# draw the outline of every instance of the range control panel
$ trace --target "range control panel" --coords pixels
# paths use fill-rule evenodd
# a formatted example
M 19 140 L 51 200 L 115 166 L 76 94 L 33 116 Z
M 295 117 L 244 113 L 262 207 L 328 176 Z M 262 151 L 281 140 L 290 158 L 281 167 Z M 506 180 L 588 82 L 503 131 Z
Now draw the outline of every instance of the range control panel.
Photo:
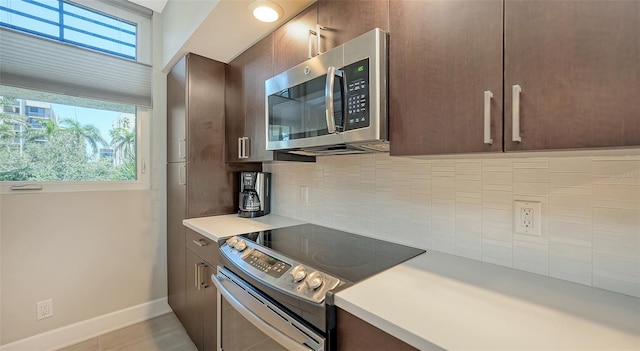
M 249 240 L 234 236 L 226 240 L 220 247 L 220 252 L 234 265 L 252 277 L 264 284 L 289 294 L 293 296 L 317 303 L 322 303 L 327 292 L 337 287 L 342 282 L 337 278 L 317 270 L 281 255 L 274 251 Z
M 343 68 L 346 90 L 346 104 L 345 108 L 346 112 L 346 129 L 349 130 L 367 127 L 370 125 L 370 110 L 369 112 L 370 104 L 369 92 L 370 86 L 369 81 L 369 58 L 347 66 Z
M 255 268 L 260 270 L 264 272 L 273 277 L 278 278 L 287 272 L 291 267 L 291 265 L 275 258 L 256 249 L 248 251 L 248 254 L 243 256 L 242 260 L 246 262 Z

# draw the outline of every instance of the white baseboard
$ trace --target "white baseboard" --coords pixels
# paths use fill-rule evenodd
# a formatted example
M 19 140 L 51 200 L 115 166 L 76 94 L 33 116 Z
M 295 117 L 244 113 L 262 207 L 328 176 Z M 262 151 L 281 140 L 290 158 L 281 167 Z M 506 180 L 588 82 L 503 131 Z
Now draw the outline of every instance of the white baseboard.
M 83 321 L 39 334 L 4 345 L 0 346 L 0 351 L 46 351 L 59 349 L 136 323 L 170 312 L 171 311 L 166 298 L 167 297 L 141 304 Z

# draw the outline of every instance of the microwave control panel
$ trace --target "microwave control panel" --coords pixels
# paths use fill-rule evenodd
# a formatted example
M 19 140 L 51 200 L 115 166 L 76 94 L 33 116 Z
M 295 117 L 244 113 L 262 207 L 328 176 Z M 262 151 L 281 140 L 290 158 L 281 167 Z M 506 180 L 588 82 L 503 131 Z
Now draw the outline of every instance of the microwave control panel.
M 370 106 L 369 79 L 369 59 L 366 59 L 344 67 L 343 71 L 344 75 L 347 96 L 345 109 L 346 111 L 346 130 L 351 130 L 370 126 L 370 114 L 369 110 Z

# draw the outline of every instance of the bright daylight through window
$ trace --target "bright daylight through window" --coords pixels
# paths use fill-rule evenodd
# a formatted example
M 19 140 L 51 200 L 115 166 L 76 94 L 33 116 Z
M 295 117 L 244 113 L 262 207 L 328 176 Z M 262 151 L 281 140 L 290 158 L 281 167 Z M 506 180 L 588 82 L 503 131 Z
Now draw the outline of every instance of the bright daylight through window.
M 56 184 L 91 183 L 86 181 L 110 182 L 135 181 L 143 179 L 148 141 L 141 128 L 148 122 L 151 103 L 151 87 L 150 44 L 151 12 L 127 1 L 63 0 L 0 0 L 0 182 L 52 182 Z
M 95 180 L 136 180 L 136 110 L 135 106 L 104 102 L 0 86 L 0 181 L 72 181 Z

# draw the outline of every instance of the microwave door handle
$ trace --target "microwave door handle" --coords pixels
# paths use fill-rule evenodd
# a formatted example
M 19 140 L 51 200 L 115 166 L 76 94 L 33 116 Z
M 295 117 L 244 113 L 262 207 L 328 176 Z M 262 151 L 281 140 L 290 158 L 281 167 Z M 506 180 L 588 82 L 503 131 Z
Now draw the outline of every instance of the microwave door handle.
M 336 70 L 335 66 L 329 66 L 327 73 L 327 77 L 325 89 L 325 103 L 326 109 L 325 109 L 327 128 L 329 134 L 335 134 L 336 130 L 334 116 L 334 95 L 335 77 L 337 71 L 341 76 L 341 72 Z

